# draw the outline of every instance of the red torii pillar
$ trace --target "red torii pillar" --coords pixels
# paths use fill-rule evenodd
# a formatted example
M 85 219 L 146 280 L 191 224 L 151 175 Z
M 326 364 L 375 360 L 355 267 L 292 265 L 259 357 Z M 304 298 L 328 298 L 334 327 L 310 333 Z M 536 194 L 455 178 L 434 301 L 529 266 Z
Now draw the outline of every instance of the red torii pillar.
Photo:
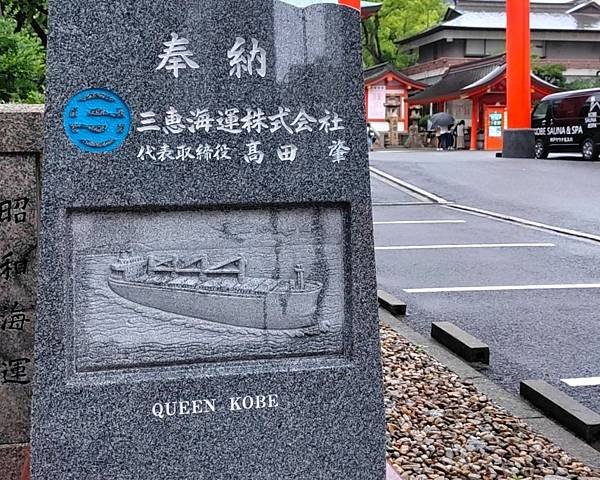
M 534 148 L 535 140 L 533 130 L 531 130 L 531 78 L 530 15 L 530 0 L 506 0 L 506 9 L 507 24 L 506 35 L 507 77 L 507 103 L 508 125 L 504 133 L 503 148 L 503 157 L 512 158 L 532 158 L 534 154 Z
M 506 33 L 507 65 L 507 92 L 508 128 L 514 129 L 531 128 L 531 76 L 530 43 L 530 9 L 529 0 L 507 0 L 507 29 Z

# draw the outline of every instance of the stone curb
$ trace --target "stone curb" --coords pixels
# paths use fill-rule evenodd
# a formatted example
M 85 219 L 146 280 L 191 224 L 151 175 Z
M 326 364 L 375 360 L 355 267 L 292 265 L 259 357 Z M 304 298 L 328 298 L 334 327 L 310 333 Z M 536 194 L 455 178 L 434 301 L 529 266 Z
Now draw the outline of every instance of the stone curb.
M 489 364 L 490 356 L 489 346 L 475 337 L 450 322 L 433 322 L 431 329 L 431 337 L 465 360 L 470 363 L 476 363 Z
M 521 382 L 520 387 L 520 394 L 532 404 L 586 441 L 591 444 L 600 446 L 600 415 L 586 407 L 555 387 L 542 380 L 526 380 Z
M 406 314 L 407 308 L 406 304 L 398 299 L 394 296 L 384 290 L 378 289 L 377 292 L 378 297 L 379 305 L 390 313 L 394 315 L 398 315 L 405 316 Z
M 600 452 L 596 450 L 547 417 L 516 395 L 507 391 L 476 370 L 470 365 L 434 341 L 419 334 L 408 325 L 380 307 L 379 312 L 380 320 L 391 327 L 399 334 L 414 344 L 424 347 L 428 354 L 458 375 L 464 380 L 469 380 L 481 392 L 487 396 L 496 404 L 526 423 L 535 431 L 553 442 L 567 452 L 592 467 L 600 468 Z

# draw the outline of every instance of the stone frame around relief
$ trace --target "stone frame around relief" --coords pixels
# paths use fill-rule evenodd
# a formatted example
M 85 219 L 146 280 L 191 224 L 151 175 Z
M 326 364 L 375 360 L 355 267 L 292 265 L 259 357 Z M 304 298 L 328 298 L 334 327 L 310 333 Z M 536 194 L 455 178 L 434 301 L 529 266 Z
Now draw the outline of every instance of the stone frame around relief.
M 118 209 L 72 210 L 67 213 L 71 249 L 69 261 L 70 278 L 68 308 L 72 373 L 76 377 L 82 374 L 136 371 L 184 365 L 219 365 L 240 362 L 269 363 L 304 359 L 343 358 L 350 353 L 351 293 L 349 250 L 349 206 L 345 204 L 293 205 L 207 207 L 192 209 Z

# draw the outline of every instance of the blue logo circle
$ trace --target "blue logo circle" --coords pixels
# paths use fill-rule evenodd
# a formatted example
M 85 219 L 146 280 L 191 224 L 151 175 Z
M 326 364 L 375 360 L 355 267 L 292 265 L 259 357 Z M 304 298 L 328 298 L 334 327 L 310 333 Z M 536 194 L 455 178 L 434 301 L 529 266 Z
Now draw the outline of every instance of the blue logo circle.
M 77 93 L 68 103 L 64 111 L 64 129 L 70 140 L 81 150 L 94 153 L 106 153 L 114 151 L 122 145 L 127 137 L 131 128 L 131 113 L 124 101 L 115 93 L 105 89 L 89 89 Z

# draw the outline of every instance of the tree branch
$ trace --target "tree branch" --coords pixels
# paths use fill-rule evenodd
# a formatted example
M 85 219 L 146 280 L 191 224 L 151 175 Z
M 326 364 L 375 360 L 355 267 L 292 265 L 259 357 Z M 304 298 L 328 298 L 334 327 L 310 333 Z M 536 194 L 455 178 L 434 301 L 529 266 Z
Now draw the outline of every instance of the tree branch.
M 39 38 L 44 48 L 46 48 L 47 44 L 47 35 L 45 30 L 44 29 L 36 19 L 32 19 L 31 24 L 32 28 L 36 34 Z
M 15 32 L 19 32 L 23 29 L 24 23 L 25 25 L 26 16 L 25 12 L 21 10 L 19 10 L 15 17 L 16 21 L 16 25 Z

